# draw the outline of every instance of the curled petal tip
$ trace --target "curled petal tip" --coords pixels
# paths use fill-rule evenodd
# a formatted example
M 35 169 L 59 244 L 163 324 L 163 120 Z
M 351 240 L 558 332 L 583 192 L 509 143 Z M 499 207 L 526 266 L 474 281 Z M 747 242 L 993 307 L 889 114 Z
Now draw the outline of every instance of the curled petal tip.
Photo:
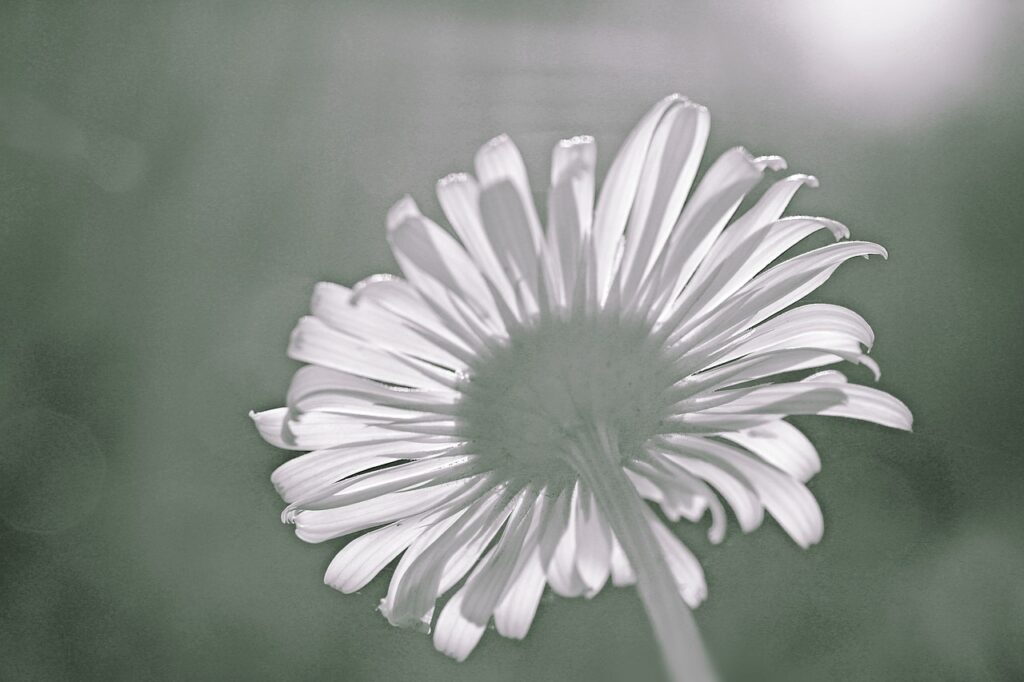
M 589 135 L 578 135 L 570 138 L 563 139 L 558 142 L 558 146 L 564 148 L 570 148 L 583 145 L 594 144 L 594 138 Z
M 458 184 L 466 182 L 469 180 L 469 175 L 464 172 L 455 172 L 447 175 L 437 181 L 437 187 L 445 187 L 454 184 Z
M 394 204 L 389 210 L 387 214 L 387 226 L 389 233 L 396 229 L 408 218 L 419 213 L 416 203 L 410 195 L 405 195 Z
M 786 169 L 789 166 L 783 157 L 775 155 L 769 155 L 754 158 L 753 161 L 754 165 L 758 167 L 759 170 L 767 170 L 778 171 Z

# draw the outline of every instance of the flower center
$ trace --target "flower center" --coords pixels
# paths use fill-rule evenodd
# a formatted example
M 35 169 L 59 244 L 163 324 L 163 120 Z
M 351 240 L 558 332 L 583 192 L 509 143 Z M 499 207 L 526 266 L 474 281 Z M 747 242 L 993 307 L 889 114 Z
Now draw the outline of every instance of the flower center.
M 563 319 L 547 318 L 530 327 L 515 330 L 505 344 L 494 348 L 473 363 L 461 388 L 463 396 L 457 417 L 461 432 L 474 453 L 495 458 L 511 468 L 511 473 L 548 481 L 576 475 L 564 457 L 573 445 L 590 442 L 596 427 L 617 435 L 622 456 L 631 456 L 651 437 L 661 432 L 662 421 L 669 413 L 665 396 L 678 374 L 660 346 L 651 339 L 649 326 L 608 315 Z

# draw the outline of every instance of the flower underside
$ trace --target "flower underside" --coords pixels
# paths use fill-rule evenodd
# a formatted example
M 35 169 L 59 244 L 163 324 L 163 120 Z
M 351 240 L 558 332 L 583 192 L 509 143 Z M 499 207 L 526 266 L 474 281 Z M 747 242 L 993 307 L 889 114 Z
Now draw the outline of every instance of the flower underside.
M 565 456 L 571 448 L 585 442 L 599 427 L 616 434 L 621 452 L 638 454 L 649 439 L 662 432 L 671 407 L 667 402 L 668 389 L 679 379 L 673 362 L 651 337 L 647 325 L 606 314 L 565 319 L 551 318 L 535 326 L 518 330 L 504 345 L 493 347 L 473 364 L 459 387 L 462 397 L 455 415 L 460 438 L 465 440 L 467 451 L 492 457 L 495 467 L 504 469 L 509 477 L 562 487 L 576 476 Z
M 781 217 L 798 187 L 817 184 L 811 176 L 795 175 L 776 181 L 737 219 L 736 208 L 767 172 L 786 167 L 779 157 L 753 157 L 741 148 L 728 150 L 693 184 L 708 135 L 708 110 L 674 95 L 656 104 L 625 141 L 595 202 L 596 147 L 589 136 L 563 140 L 554 149 L 545 225 L 539 217 L 519 151 L 504 135 L 483 146 L 476 158 L 476 177 L 455 173 L 438 184 L 438 198 L 455 236 L 421 214 L 412 199 L 400 200 L 388 214 L 388 237 L 405 279 L 378 275 L 351 288 L 321 282 L 314 291 L 311 313 L 293 331 L 288 355 L 307 364 L 293 378 L 285 407 L 253 414 L 260 435 L 279 447 L 307 452 L 276 469 L 272 480 L 288 505 L 283 516 L 306 541 L 319 542 L 369 530 L 347 544 L 330 564 L 324 581 L 344 592 L 358 591 L 398 558 L 381 611 L 393 624 L 433 630 L 436 648 L 459 660 L 469 655 L 492 619 L 500 635 L 525 637 L 546 587 L 563 596 L 594 596 L 606 583 L 637 586 L 672 679 L 712 679 L 689 611 L 707 596 L 703 570 L 691 552 L 647 505 L 655 502 L 669 520 L 707 521 L 712 543 L 725 537 L 727 503 L 744 533 L 759 527 L 767 511 L 802 548 L 818 542 L 824 529 L 820 510 L 805 483 L 821 466 L 815 447 L 785 418 L 805 414 L 848 417 L 909 430 L 911 413 L 900 401 L 877 389 L 850 383 L 830 366 L 846 361 L 879 372 L 867 353 L 874 339 L 870 327 L 856 312 L 832 304 L 795 305 L 850 258 L 886 254 L 878 244 L 849 241 L 847 228 L 827 218 Z M 839 242 L 786 259 L 785 254 L 807 237 L 824 230 Z M 435 602 L 455 590 L 435 618 Z

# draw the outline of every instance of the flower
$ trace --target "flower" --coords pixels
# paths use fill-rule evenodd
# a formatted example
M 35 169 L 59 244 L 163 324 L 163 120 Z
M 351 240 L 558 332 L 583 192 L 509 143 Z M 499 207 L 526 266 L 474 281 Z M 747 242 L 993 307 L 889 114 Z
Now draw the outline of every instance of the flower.
M 817 451 L 785 417 L 810 414 L 849 417 L 909 430 L 912 415 L 900 401 L 876 389 L 851 383 L 829 366 L 844 361 L 879 370 L 865 353 L 874 339 L 867 322 L 847 308 L 824 304 L 792 305 L 826 281 L 842 262 L 857 256 L 887 255 L 877 244 L 846 240 L 848 229 L 829 218 L 780 217 L 799 186 L 817 184 L 811 176 L 795 175 L 776 181 L 736 220 L 733 213 L 766 172 L 786 167 L 781 157 L 754 157 L 740 147 L 723 153 L 690 192 L 709 133 L 708 111 L 678 95 L 658 101 L 633 130 L 614 161 L 594 207 L 596 150 L 590 136 L 562 140 L 554 149 L 545 229 L 535 207 L 522 157 L 505 135 L 488 142 L 475 156 L 476 177 L 457 173 L 438 182 L 437 196 L 456 237 L 421 214 L 411 197 L 400 200 L 388 213 L 388 237 L 405 279 L 381 274 L 349 288 L 325 282 L 315 286 L 311 315 L 300 320 L 291 338 L 289 356 L 308 364 L 296 372 L 285 407 L 252 414 L 261 436 L 278 447 L 309 452 L 278 467 L 271 479 L 288 505 L 282 516 L 306 542 L 321 542 L 364 531 L 341 550 L 328 567 L 324 582 L 344 592 L 357 591 L 400 556 L 380 610 L 392 624 L 431 629 L 436 648 L 461 661 L 474 649 L 490 619 L 504 637 L 524 638 L 546 585 L 562 596 L 593 596 L 606 584 L 636 584 L 673 679 L 711 679 L 689 610 L 707 596 L 701 564 L 643 500 L 654 501 L 671 521 L 709 518 L 708 537 L 717 544 L 726 532 L 725 500 L 745 533 L 761 525 L 765 509 L 802 548 L 821 539 L 823 515 L 805 483 L 820 467 Z M 792 247 L 819 230 L 830 232 L 837 242 L 779 261 Z M 436 600 L 455 590 L 434 620 Z

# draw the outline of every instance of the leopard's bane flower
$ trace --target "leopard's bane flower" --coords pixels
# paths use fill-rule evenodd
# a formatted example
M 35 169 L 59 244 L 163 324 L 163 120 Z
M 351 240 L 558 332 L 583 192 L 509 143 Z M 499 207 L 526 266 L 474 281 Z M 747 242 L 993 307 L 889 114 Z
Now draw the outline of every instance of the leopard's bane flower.
M 877 244 L 846 240 L 847 228 L 829 219 L 780 216 L 797 189 L 816 180 L 799 174 L 776 181 L 744 214 L 732 220 L 743 197 L 784 161 L 732 148 L 716 160 L 690 192 L 709 132 L 708 110 L 675 95 L 661 101 L 638 123 L 613 162 L 595 205 L 595 144 L 589 136 L 564 140 L 554 147 L 546 221 L 537 213 L 520 152 L 504 135 L 486 144 L 475 158 L 476 177 L 460 173 L 441 180 L 436 190 L 454 237 L 403 198 L 387 215 L 390 244 L 406 278 L 377 275 L 350 288 L 321 282 L 314 291 L 311 315 L 300 320 L 289 345 L 290 357 L 309 364 L 296 372 L 284 407 L 252 415 L 263 437 L 279 447 L 310 452 L 284 463 L 272 476 L 300 538 L 315 543 L 368 530 L 345 546 L 328 567 L 325 581 L 343 592 L 357 591 L 399 556 L 381 611 L 394 625 L 430 628 L 437 648 L 461 661 L 474 649 L 491 618 L 500 634 L 521 639 L 528 631 L 545 585 L 561 596 L 593 596 L 606 584 L 636 584 L 674 679 L 710 679 L 689 610 L 707 595 L 703 573 L 696 559 L 643 500 L 656 502 L 669 520 L 709 518 L 709 539 L 719 543 L 726 529 L 725 500 L 745 533 L 758 527 L 766 509 L 802 548 L 822 537 L 822 513 L 804 483 L 820 469 L 817 452 L 786 416 L 814 414 L 849 417 L 909 430 L 912 416 L 902 403 L 880 390 L 848 383 L 839 371 L 818 369 L 843 361 L 878 369 L 864 353 L 874 340 L 868 324 L 850 309 L 826 304 L 790 306 L 822 284 L 841 263 L 856 256 L 886 255 Z M 828 231 L 838 242 L 778 261 L 803 238 Z M 435 602 L 455 590 L 434 619 Z

